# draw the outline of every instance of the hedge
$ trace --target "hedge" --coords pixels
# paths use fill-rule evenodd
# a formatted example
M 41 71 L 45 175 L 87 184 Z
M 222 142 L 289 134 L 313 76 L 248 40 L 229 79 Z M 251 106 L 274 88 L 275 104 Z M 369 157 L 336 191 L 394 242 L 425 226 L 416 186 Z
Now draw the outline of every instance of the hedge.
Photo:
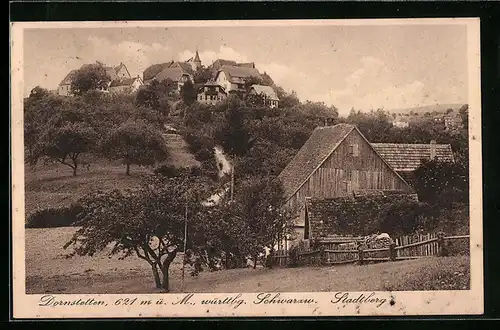
M 48 228 L 61 227 L 72 226 L 77 219 L 78 215 L 82 210 L 82 208 L 80 204 L 75 203 L 68 207 L 53 208 L 49 208 L 35 211 L 34 213 L 29 216 L 28 220 L 25 225 L 25 228 Z

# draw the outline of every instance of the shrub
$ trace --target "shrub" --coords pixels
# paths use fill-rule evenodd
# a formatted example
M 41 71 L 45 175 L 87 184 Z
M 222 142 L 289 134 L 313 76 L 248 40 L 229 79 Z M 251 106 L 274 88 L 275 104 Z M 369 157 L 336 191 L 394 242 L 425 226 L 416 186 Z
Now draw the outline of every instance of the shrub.
M 25 227 L 28 228 L 48 228 L 61 227 L 72 226 L 77 220 L 77 215 L 81 212 L 82 208 L 80 204 L 76 203 L 68 207 L 52 208 L 44 209 L 36 211 L 29 217 Z
M 157 174 L 170 178 L 179 177 L 185 177 L 186 175 L 193 176 L 200 176 L 201 174 L 201 170 L 200 168 L 196 166 L 185 168 L 179 168 L 169 164 L 160 164 L 154 169 L 154 173 Z

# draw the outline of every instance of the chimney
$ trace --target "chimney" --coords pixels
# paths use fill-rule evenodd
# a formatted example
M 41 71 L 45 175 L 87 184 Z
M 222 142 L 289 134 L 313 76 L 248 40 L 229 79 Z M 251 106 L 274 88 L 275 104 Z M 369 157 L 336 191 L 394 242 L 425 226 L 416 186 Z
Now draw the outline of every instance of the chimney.
M 435 140 L 431 140 L 430 143 L 430 159 L 433 160 L 435 159 L 436 155 L 436 142 Z

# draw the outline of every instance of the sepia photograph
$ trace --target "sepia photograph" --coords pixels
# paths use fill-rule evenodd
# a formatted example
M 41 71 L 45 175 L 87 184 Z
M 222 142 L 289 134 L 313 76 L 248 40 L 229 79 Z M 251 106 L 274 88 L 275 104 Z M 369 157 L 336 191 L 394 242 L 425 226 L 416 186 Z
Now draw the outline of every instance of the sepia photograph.
M 217 315 L 253 315 L 250 308 L 272 306 L 276 311 L 260 312 L 269 315 L 309 315 L 326 303 L 321 315 L 343 314 L 342 308 L 370 306 L 385 314 L 418 314 L 418 304 L 446 297 L 457 313 L 482 312 L 481 117 L 479 69 L 479 19 L 398 20 L 142 22 L 13 23 L 17 51 L 12 58 L 12 105 L 13 181 L 14 299 L 30 299 L 34 318 L 70 306 L 70 315 L 79 315 L 77 309 L 102 306 L 135 308 L 147 296 L 191 309 L 186 314 Z M 447 313 L 444 306 L 429 313 Z M 462 293 L 471 305 L 457 299 Z

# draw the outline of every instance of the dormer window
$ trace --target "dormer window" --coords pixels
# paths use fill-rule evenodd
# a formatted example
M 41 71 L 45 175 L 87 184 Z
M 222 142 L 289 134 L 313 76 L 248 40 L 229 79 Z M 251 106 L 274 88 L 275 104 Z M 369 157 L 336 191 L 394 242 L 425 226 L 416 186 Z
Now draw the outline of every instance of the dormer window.
M 359 155 L 359 148 L 358 144 L 351 144 L 350 147 L 350 154 L 354 157 L 358 157 Z

